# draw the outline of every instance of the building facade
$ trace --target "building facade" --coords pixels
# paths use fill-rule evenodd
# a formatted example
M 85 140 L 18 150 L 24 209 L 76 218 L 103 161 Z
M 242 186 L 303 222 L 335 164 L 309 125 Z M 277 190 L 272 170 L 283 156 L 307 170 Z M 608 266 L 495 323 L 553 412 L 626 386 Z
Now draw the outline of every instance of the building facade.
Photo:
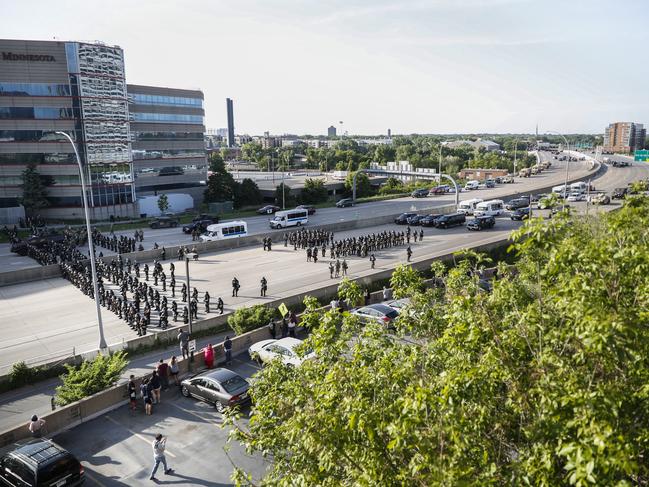
M 136 216 L 139 212 L 137 196 L 173 191 L 191 194 L 195 206 L 201 202 L 207 174 L 203 119 L 203 96 L 200 91 L 168 89 L 126 84 L 124 54 L 122 48 L 96 43 L 49 41 L 0 40 L 0 207 L 16 207 L 22 196 L 22 173 L 28 165 L 35 164 L 39 175 L 46 177 L 49 206 L 38 213 L 45 218 L 83 218 L 83 206 L 79 171 L 72 145 L 58 131 L 69 133 L 77 147 L 87 185 L 87 196 L 92 219 L 107 219 L 111 216 Z
M 630 122 L 617 122 L 611 124 L 605 129 L 604 136 L 603 150 L 606 152 L 617 153 L 630 154 L 637 150 L 643 149 L 646 135 L 646 129 L 641 124 Z
M 203 95 L 201 91 L 134 85 L 127 85 L 129 105 L 133 168 L 136 194 L 140 197 L 169 193 L 190 194 L 196 205 L 201 202 L 207 179 L 207 157 L 206 159 Z
M 327 130 L 327 133 L 328 137 L 335 137 L 337 132 L 336 127 L 334 126 L 329 126 Z
M 234 115 L 233 114 L 233 103 L 232 99 L 228 98 L 226 99 L 227 119 L 227 139 L 228 147 L 234 147 L 235 143 Z

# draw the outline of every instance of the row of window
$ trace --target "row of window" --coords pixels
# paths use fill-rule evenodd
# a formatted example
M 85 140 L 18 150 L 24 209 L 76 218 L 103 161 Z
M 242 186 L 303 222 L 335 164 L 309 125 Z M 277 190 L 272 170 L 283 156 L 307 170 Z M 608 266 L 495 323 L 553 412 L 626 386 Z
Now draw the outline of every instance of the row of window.
M 72 108 L 35 107 L 0 107 L 0 119 L 71 119 L 74 117 Z
M 39 164 L 76 164 L 76 159 L 74 153 L 0 153 L 0 165 L 16 165 Z
M 0 130 L 0 142 L 67 142 L 67 139 L 62 135 L 58 134 L 54 131 L 34 130 Z M 70 135 L 75 139 L 73 131 Z
M 132 152 L 133 160 L 148 159 L 163 159 L 174 158 L 197 157 L 205 157 L 205 151 L 198 149 L 180 149 L 158 150 L 149 150 L 133 149 Z
M 194 141 L 203 141 L 204 139 L 203 134 L 199 132 L 132 132 L 133 137 L 133 141 L 173 141 L 177 140 Z
M 133 121 L 148 122 L 163 122 L 184 123 L 203 124 L 203 116 L 199 115 L 176 114 L 158 113 L 134 112 L 131 115 Z
M 33 83 L 22 83 L 0 82 L 0 96 L 71 96 L 69 85 L 65 84 Z
M 55 185 L 80 185 L 80 179 L 78 175 L 58 175 L 56 176 L 51 176 L 47 179 L 49 179 L 48 184 Z M 19 175 L 14 176 L 0 176 L 0 186 L 19 186 L 23 184 L 23 178 Z
M 151 105 L 170 105 L 203 107 L 203 99 L 184 97 L 170 96 L 143 94 L 128 94 L 133 103 Z

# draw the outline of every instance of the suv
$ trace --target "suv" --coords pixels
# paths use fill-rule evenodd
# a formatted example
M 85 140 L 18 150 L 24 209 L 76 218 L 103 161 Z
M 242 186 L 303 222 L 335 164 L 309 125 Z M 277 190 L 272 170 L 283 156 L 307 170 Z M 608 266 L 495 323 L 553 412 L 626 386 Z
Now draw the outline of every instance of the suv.
M 429 190 L 427 189 L 416 189 L 411 193 L 411 197 L 419 198 L 426 197 L 428 196 L 429 192 Z
M 628 192 L 628 188 L 615 188 L 612 194 L 612 198 L 615 199 L 624 199 L 626 196 Z
M 485 181 L 485 187 L 488 188 L 493 188 L 496 186 L 496 182 L 494 179 L 490 178 Z
M 430 214 L 425 216 L 420 220 L 419 224 L 422 226 L 428 227 L 432 227 L 436 226 L 436 220 L 442 215 L 438 214 Z
M 312 215 L 316 213 L 316 209 L 314 205 L 307 204 L 303 204 L 298 206 L 297 205 L 296 209 L 302 209 L 307 210 L 308 215 Z
M 198 218 L 193 219 L 192 223 L 183 226 L 182 231 L 187 234 L 192 233 L 195 229 L 202 233 L 206 230 L 208 226 L 219 222 L 218 217 L 214 218 L 209 217 L 204 219 L 196 219 Z
M 411 212 L 405 212 L 407 213 L 402 213 L 402 214 L 395 218 L 394 223 L 396 224 L 403 225 L 408 224 L 408 220 L 412 217 L 417 216 L 417 213 Z
M 0 459 L 0 485 L 15 486 L 55 486 L 59 487 L 78 486 L 84 482 L 84 468 L 74 456 L 60 446 L 50 440 L 44 439 L 36 439 L 22 444 L 18 444 Z
M 442 215 L 436 219 L 436 226 L 439 228 L 448 228 L 455 225 L 461 225 L 465 223 L 466 219 L 466 215 L 463 213 L 455 213 L 451 214 Z
M 492 216 L 481 216 L 473 219 L 468 222 L 466 226 L 467 230 L 481 230 L 491 228 L 495 225 L 495 218 Z
M 343 198 L 337 202 L 335 206 L 338 208 L 351 207 L 353 207 L 355 203 L 354 204 L 354 200 L 351 198 Z
M 529 199 L 527 198 L 515 198 L 517 199 L 510 200 L 505 206 L 506 209 L 510 211 L 516 210 L 520 208 L 527 207 L 530 205 Z
M 170 228 L 174 228 L 178 226 L 179 222 L 175 219 L 170 217 L 159 217 L 151 221 L 149 225 L 151 229 Z

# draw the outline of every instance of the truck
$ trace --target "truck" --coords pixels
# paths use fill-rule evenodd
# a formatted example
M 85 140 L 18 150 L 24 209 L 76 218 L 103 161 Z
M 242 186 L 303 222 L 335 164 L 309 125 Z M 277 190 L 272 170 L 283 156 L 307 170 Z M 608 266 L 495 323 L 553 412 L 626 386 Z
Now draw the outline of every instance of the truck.
M 521 177 L 530 177 L 531 175 L 531 169 L 529 168 L 525 168 L 521 170 L 520 169 L 518 176 Z

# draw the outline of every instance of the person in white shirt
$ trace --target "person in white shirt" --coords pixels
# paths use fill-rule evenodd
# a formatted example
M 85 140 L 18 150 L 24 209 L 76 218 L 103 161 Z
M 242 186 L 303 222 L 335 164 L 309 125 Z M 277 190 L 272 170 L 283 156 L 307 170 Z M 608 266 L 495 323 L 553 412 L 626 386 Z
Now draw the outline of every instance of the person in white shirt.
M 163 437 L 163 434 L 157 434 L 152 444 L 153 449 L 154 461 L 154 465 L 150 476 L 150 480 L 156 480 L 155 475 L 157 471 L 159 464 L 162 463 L 164 468 L 164 474 L 171 474 L 174 469 L 168 468 L 164 451 L 165 453 L 166 443 L 167 437 Z
M 33 415 L 29 424 L 28 428 L 34 438 L 39 438 L 42 436 L 43 428 L 46 423 L 44 419 L 39 419 L 37 415 Z

